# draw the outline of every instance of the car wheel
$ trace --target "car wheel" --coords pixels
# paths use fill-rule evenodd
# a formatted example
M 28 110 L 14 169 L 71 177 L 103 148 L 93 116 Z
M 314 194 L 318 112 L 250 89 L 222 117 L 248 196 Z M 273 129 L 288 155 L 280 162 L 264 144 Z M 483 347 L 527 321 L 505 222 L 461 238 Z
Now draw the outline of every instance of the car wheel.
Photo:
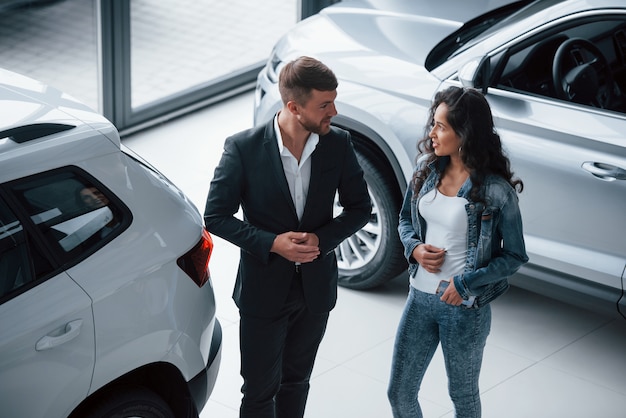
M 126 388 L 108 396 L 101 402 L 95 406 L 87 416 L 89 418 L 125 418 L 130 417 L 153 418 L 176 418 L 169 405 L 164 400 L 151 390 L 144 388 Z
M 390 179 L 372 162 L 374 158 L 368 158 L 362 153 L 357 151 L 357 157 L 362 168 L 372 203 L 372 211 L 369 222 L 360 230 L 342 242 L 335 250 L 338 262 L 339 276 L 339 285 L 350 289 L 369 289 L 383 284 L 397 276 L 406 268 L 406 264 L 397 231 L 397 223 L 401 198 L 393 192 L 396 188 Z M 336 214 L 342 211 L 336 196 L 335 203 Z

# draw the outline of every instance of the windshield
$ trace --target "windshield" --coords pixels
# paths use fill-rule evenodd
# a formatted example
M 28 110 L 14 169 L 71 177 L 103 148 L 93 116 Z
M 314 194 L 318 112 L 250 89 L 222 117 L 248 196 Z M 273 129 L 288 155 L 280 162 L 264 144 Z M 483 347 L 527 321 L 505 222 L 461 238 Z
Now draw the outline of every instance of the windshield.
M 429 71 L 439 66 L 467 43 L 498 23 L 510 16 L 522 8 L 533 2 L 535 0 L 521 0 L 491 11 L 467 22 L 460 28 L 447 37 L 431 50 L 426 60 L 425 65 Z

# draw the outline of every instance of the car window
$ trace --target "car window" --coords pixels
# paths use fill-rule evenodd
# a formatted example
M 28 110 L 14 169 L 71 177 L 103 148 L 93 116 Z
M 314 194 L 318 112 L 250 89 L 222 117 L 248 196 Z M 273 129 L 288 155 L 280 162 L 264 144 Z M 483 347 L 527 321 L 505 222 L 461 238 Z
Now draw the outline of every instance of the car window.
M 0 198 L 0 303 L 10 295 L 30 285 L 34 280 L 47 274 L 52 271 L 52 267 L 48 260 L 39 253 L 36 248 L 29 248 L 29 242 L 23 225 L 6 203 L 4 199 Z
M 566 101 L 588 106 L 626 113 L 626 104 L 623 93 L 626 89 L 626 17 L 611 16 L 603 18 L 588 18 L 570 22 L 559 30 L 541 34 L 530 41 L 510 49 L 498 67 L 502 69 L 493 86 Z
M 27 215 L 44 238 L 47 246 L 49 246 L 62 264 L 75 261 L 92 253 L 120 232 L 124 223 L 126 212 L 119 201 L 107 189 L 83 176 L 76 171 L 68 169 L 20 180 L 11 184 L 10 189 L 23 208 Z

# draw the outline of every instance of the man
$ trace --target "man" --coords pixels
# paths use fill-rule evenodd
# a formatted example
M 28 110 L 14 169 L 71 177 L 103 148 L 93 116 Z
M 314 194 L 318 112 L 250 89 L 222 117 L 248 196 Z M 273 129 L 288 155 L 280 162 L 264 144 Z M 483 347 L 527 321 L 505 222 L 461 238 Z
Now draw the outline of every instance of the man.
M 309 388 L 309 381 L 317 351 L 325 331 L 329 313 L 336 303 L 338 273 L 334 248 L 366 223 L 372 209 L 362 170 L 357 161 L 348 132 L 332 127 L 330 121 L 337 113 L 335 107 L 337 80 L 332 71 L 322 63 L 309 57 L 301 57 L 285 65 L 278 78 L 283 107 L 271 122 L 229 137 L 211 183 L 204 216 L 206 229 L 242 248 L 233 297 L 240 311 L 240 347 L 243 397 L 240 412 L 241 418 L 297 418 L 303 416 Z M 337 217 L 333 217 L 334 196 L 338 193 L 343 210 Z M 240 206 L 243 211 L 243 221 L 235 217 Z

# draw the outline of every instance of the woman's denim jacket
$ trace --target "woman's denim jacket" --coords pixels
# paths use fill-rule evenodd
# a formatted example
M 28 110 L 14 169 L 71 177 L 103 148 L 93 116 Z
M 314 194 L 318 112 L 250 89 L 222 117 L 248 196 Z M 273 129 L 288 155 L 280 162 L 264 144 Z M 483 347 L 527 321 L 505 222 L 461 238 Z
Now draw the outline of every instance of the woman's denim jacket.
M 469 179 L 462 185 L 457 196 L 467 199 L 466 210 L 468 217 L 468 246 L 465 267 L 462 274 L 454 276 L 454 287 L 465 300 L 470 296 L 476 296 L 475 307 L 484 306 L 505 292 L 509 286 L 507 278 L 516 272 L 528 259 L 525 249 L 522 227 L 522 221 L 518 205 L 518 198 L 515 191 L 505 179 L 495 175 L 486 177 L 483 185 L 486 204 L 470 201 L 469 195 L 472 185 Z M 423 217 L 417 211 L 419 199 L 434 188 L 439 183 L 439 175 L 449 160 L 444 158 L 429 164 L 430 173 L 421 188 L 418 196 L 414 196 L 412 184 L 407 189 L 400 214 L 398 230 L 400 238 L 404 246 L 404 253 L 409 263 L 409 273 L 413 276 L 419 267 L 411 252 L 419 245 L 425 243 L 426 223 Z M 435 164 L 441 164 L 439 172 L 435 170 Z

